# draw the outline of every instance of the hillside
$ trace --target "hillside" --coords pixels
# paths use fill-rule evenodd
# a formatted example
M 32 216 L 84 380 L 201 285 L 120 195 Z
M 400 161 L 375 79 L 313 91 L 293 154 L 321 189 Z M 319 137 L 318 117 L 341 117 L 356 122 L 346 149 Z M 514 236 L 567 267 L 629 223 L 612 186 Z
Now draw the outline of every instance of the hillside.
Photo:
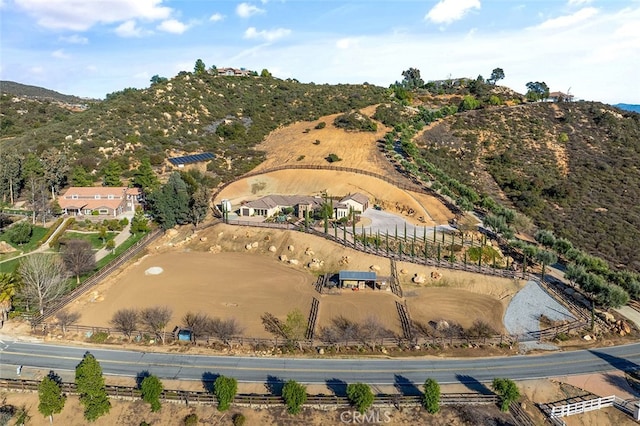
M 9 94 L 20 97 L 25 97 L 43 100 L 48 100 L 71 104 L 80 104 L 88 101 L 87 100 L 76 96 L 63 94 L 52 90 L 36 86 L 22 84 L 15 82 L 2 80 L 0 83 L 0 93 L 5 94 Z
M 128 89 L 107 95 L 106 101 L 94 103 L 85 111 L 50 120 L 46 125 L 38 123 L 36 128 L 0 142 L 17 147 L 23 152 L 35 149 L 39 152 L 50 147 L 59 148 L 71 160 L 70 168 L 81 163 L 87 170 L 100 171 L 109 160 L 115 160 L 125 172 L 137 166 L 142 158 L 149 157 L 153 165 L 158 166 L 169 156 L 206 151 L 212 152 L 217 156 L 208 169 L 220 180 L 228 180 L 251 169 L 263 160 L 262 154 L 251 149 L 271 131 L 283 125 L 302 120 L 311 120 L 324 115 L 360 108 L 386 99 L 386 89 L 367 85 L 326 85 L 302 84 L 294 80 L 285 81 L 273 78 L 198 76 L 184 72 L 169 81 L 155 84 L 144 90 Z M 10 99 L 5 99 L 5 106 L 9 107 Z
M 590 253 L 603 257 L 613 264 L 640 270 L 640 253 L 637 249 L 637 242 L 640 237 L 640 115 L 624 111 L 599 103 L 538 103 L 509 107 L 490 108 L 458 114 L 436 124 L 424 132 L 416 142 L 425 158 L 462 182 L 471 185 L 481 192 L 488 192 L 531 217 L 538 225 L 552 230 Z

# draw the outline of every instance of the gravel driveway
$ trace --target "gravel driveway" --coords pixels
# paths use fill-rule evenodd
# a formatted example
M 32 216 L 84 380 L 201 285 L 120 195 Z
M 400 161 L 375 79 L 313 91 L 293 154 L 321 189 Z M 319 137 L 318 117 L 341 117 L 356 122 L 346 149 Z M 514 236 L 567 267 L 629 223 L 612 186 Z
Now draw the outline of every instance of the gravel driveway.
M 508 332 L 513 335 L 527 335 L 528 333 L 540 330 L 540 326 L 539 319 L 542 314 L 552 320 L 571 320 L 575 319 L 571 313 L 563 306 L 542 289 L 538 283 L 530 280 L 513 298 L 507 308 L 504 318 L 504 325 Z M 533 340 L 533 338 L 522 337 L 521 340 Z
M 426 231 L 426 236 L 433 235 L 433 227 L 427 227 L 418 225 L 414 225 L 406 221 L 402 216 L 385 211 L 381 211 L 370 208 L 360 215 L 371 220 L 371 225 L 363 227 L 373 234 L 379 232 L 383 234 L 395 235 L 396 229 L 399 237 L 403 237 L 405 232 L 405 224 L 406 226 L 406 232 L 408 237 L 413 237 L 415 231 L 416 238 L 422 238 Z M 438 232 L 455 230 L 447 225 L 440 225 L 436 227 Z M 361 233 L 360 228 L 356 228 L 356 233 Z

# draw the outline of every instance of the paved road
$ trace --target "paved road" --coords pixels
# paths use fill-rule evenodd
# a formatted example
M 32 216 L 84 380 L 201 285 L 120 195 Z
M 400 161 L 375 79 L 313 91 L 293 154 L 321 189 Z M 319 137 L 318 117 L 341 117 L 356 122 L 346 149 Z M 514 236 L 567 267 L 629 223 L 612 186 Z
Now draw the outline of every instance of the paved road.
M 420 384 L 429 376 L 441 383 L 464 383 L 487 382 L 496 377 L 508 377 L 515 380 L 631 369 L 640 365 L 640 343 L 600 349 L 563 352 L 534 356 L 521 356 L 468 359 L 313 359 L 239 357 L 152 353 L 102 349 L 90 349 L 102 365 L 105 374 L 131 376 L 145 370 L 165 379 L 201 380 L 204 375 L 222 374 L 232 376 L 243 382 L 265 382 L 268 376 L 274 376 L 283 380 L 294 379 L 304 383 L 324 383 L 328 380 L 335 379 L 347 382 L 361 381 L 373 384 L 393 384 L 399 381 L 407 381 Z M 9 378 L 15 377 L 17 365 L 61 372 L 74 370 L 87 348 L 52 345 L 40 343 L 12 342 L 5 341 L 0 344 L 0 377 Z

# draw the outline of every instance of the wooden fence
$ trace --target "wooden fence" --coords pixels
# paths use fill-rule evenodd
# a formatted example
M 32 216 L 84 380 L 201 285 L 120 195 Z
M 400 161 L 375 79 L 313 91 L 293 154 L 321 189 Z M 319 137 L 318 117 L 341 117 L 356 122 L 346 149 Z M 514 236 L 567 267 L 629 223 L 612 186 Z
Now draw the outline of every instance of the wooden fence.
M 216 398 L 212 393 L 204 390 L 200 391 L 188 390 L 176 390 L 164 389 L 160 396 L 160 400 L 167 402 L 174 402 L 206 404 L 217 404 Z M 497 404 L 499 400 L 496 394 L 471 393 L 442 393 L 440 403 L 444 405 L 468 405 Z M 267 406 L 284 404 L 282 397 L 270 394 L 236 394 L 233 403 L 240 406 Z M 383 406 L 417 406 L 422 404 L 422 395 L 379 394 L 375 396 L 374 405 Z M 308 395 L 305 406 L 340 406 L 345 407 L 350 405 L 348 398 L 344 396 L 328 395 Z M 0 389 L 22 392 L 37 392 L 40 381 L 34 380 L 6 379 L 0 379 Z M 105 385 L 107 394 L 113 398 L 130 400 L 135 399 L 141 399 L 141 392 L 138 388 L 130 386 Z M 64 381 L 61 385 L 62 392 L 68 394 L 75 394 L 77 390 L 75 383 Z M 212 386 L 211 382 L 203 383 L 204 387 Z
M 72 291 L 56 301 L 56 302 L 45 309 L 43 314 L 33 317 L 31 321 L 32 327 L 36 327 L 62 309 L 69 303 L 76 299 L 88 291 L 131 258 L 137 254 L 153 241 L 161 235 L 163 231 L 160 229 L 155 229 L 149 233 L 110 262 L 82 283 Z

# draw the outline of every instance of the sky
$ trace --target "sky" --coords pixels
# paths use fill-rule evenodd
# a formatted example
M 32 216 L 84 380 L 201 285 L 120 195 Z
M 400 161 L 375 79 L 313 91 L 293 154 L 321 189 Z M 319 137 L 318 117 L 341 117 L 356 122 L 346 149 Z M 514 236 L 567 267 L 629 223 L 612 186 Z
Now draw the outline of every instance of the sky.
M 342 0 L 262 0 L 252 1 L 210 0 L 0 0 L 0 79 L 45 87 L 66 94 L 98 98 L 127 87 L 148 88 L 151 76 L 172 77 L 181 71 L 193 71 L 196 59 L 202 59 L 206 66 L 245 68 L 259 72 L 265 68 L 278 78 L 292 78 L 304 83 L 369 83 L 386 87 L 402 79 L 402 70 L 418 68 L 424 81 L 463 77 L 490 76 L 493 69 L 502 67 L 506 78 L 498 83 L 524 94 L 527 81 L 544 81 L 552 91 L 568 92 L 580 99 L 612 103 L 640 103 L 640 0 Z

